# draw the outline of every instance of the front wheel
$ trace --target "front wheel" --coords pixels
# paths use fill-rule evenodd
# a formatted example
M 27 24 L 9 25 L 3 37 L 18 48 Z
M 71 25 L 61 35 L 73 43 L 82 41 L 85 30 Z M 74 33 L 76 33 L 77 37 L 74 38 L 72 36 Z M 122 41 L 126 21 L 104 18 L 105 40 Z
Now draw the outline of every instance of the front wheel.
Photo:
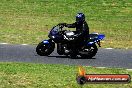
M 93 44 L 93 45 L 86 47 L 82 50 L 85 52 L 87 52 L 87 54 L 81 54 L 80 56 L 83 58 L 91 58 L 95 56 L 98 50 L 97 46 L 95 45 L 97 44 Z
M 36 48 L 36 51 L 38 55 L 43 56 L 47 56 L 51 54 L 54 50 L 55 46 L 55 44 L 56 43 L 52 42 L 48 44 L 44 44 L 42 41 L 41 44 L 40 42 Z

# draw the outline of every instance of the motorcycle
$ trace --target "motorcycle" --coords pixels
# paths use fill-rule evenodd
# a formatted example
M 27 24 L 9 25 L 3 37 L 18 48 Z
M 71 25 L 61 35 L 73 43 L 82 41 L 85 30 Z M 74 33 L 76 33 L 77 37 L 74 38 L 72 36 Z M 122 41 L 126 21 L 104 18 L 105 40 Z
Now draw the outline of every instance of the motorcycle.
M 59 55 L 63 55 L 70 56 L 70 58 L 76 58 L 78 54 L 79 55 L 83 58 L 91 58 L 95 56 L 98 50 L 97 44 L 98 44 L 100 48 L 101 46 L 100 41 L 104 39 L 105 37 L 105 35 L 103 34 L 93 33 L 89 34 L 89 39 L 86 41 L 78 42 L 80 43 L 75 42 L 76 36 L 76 32 L 74 31 L 64 30 L 64 26 L 62 25 L 57 25 L 53 27 L 50 31 L 48 36 L 49 38 L 48 40 L 44 40 L 38 44 L 37 48 L 36 46 L 36 51 L 38 55 L 43 56 L 47 56 L 49 55 L 54 51 L 55 47 L 55 42 L 57 45 L 57 52 Z M 72 47 L 74 46 L 75 48 Z

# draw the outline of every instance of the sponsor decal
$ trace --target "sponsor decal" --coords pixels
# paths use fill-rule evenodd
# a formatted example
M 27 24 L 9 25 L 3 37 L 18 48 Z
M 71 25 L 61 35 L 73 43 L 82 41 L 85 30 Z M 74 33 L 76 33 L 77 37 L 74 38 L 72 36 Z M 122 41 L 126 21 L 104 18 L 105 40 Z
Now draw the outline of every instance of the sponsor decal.
M 79 71 L 76 78 L 77 83 L 81 85 L 87 83 L 130 83 L 131 82 L 131 78 L 129 74 L 86 74 L 86 73 L 85 69 L 81 66 L 79 66 Z

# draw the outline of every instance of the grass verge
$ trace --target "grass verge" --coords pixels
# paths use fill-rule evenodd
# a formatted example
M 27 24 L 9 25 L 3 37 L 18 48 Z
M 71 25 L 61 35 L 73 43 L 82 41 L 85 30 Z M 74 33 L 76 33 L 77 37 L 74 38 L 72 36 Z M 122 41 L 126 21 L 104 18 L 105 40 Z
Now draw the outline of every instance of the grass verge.
M 5 63 L 0 62 L 0 88 L 130 88 L 132 87 L 132 83 L 126 84 L 89 84 L 85 85 L 82 87 L 76 83 L 76 74 L 78 70 L 77 66 L 61 65 L 43 64 L 19 63 Z M 85 66 L 84 68 L 85 68 L 88 74 L 109 74 L 130 74 L 132 77 L 132 71 L 128 71 L 124 69 L 108 68 L 101 69 L 93 67 L 89 67 Z
M 105 41 L 102 43 L 102 47 L 123 48 L 132 48 L 131 43 L 132 45 L 132 15 L 131 17 L 132 11 L 132 5 L 131 0 L 1 0 L 0 3 L 0 42 L 14 43 L 18 44 L 22 43 L 33 44 L 37 44 L 42 40 L 47 38 L 48 32 L 52 27 L 53 26 L 61 22 L 64 22 L 71 23 L 75 21 L 75 14 L 78 12 L 84 12 L 86 16 L 86 19 L 89 24 L 90 30 L 90 32 L 96 32 L 103 33 L 107 36 L 106 37 Z

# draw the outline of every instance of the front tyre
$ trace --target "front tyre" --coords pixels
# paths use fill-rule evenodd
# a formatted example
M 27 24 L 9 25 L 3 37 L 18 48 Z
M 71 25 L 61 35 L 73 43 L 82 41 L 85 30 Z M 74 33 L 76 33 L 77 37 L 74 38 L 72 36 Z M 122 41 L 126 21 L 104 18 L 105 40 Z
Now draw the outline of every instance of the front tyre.
M 82 51 L 87 52 L 87 54 L 81 54 L 80 56 L 83 58 L 91 58 L 95 56 L 98 50 L 97 46 L 95 45 L 97 44 L 93 44 L 89 46 L 83 49 L 85 50 Z
M 54 50 L 55 46 L 55 43 L 53 42 L 48 43 L 50 44 L 44 44 L 42 41 L 41 44 L 40 42 L 36 48 L 36 51 L 38 55 L 43 56 L 47 56 L 51 54 Z

